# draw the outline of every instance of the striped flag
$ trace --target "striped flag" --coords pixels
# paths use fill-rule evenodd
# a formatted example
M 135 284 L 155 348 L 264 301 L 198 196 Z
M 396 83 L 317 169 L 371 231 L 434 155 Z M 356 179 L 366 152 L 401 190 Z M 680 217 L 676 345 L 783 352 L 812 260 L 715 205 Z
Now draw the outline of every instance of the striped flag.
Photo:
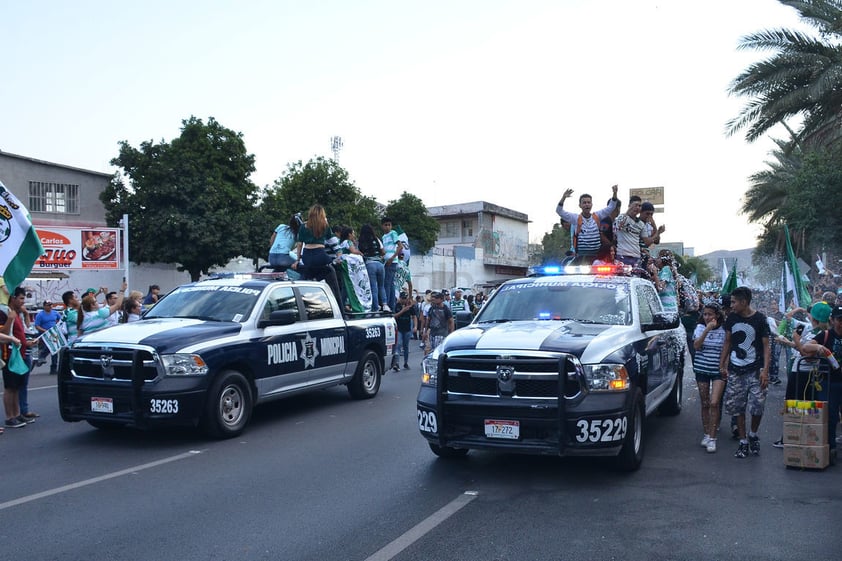
M 19 286 L 30 272 L 35 262 L 44 252 L 42 245 L 32 224 L 29 213 L 17 197 L 0 182 L 0 271 L 9 290 L 13 289 Z
M 61 325 L 62 324 L 58 323 L 38 337 L 44 344 L 49 351 L 51 355 L 54 355 L 60 351 L 63 347 L 67 346 L 67 341 Z

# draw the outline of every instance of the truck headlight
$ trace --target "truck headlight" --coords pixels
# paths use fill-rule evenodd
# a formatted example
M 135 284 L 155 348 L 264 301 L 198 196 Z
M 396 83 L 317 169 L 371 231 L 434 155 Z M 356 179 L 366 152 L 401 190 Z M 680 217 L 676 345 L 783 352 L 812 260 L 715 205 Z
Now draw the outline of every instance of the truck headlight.
M 589 391 L 620 391 L 627 390 L 630 384 L 628 374 L 624 365 L 620 364 L 585 364 L 583 366 L 588 385 Z
M 422 362 L 422 384 L 433 387 L 437 386 L 438 356 L 438 352 L 434 352 L 424 358 Z
M 206 375 L 208 371 L 208 367 L 202 358 L 196 354 L 179 353 L 177 354 L 162 355 L 161 359 L 166 375 L 173 376 L 185 376 Z

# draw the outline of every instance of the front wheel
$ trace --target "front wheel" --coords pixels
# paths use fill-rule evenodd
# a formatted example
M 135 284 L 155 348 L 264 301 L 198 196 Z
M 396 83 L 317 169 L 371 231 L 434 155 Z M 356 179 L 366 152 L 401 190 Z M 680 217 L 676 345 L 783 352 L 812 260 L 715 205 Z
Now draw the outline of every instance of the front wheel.
M 221 373 L 211 387 L 203 421 L 204 430 L 209 435 L 216 438 L 229 438 L 237 436 L 243 432 L 251 416 L 252 404 L 252 395 L 250 385 L 244 376 L 238 372 L 231 371 Z
M 630 413 L 630 430 L 626 434 L 624 443 L 616 459 L 616 464 L 618 468 L 624 471 L 633 471 L 638 469 L 642 463 L 644 451 L 644 401 L 641 390 L 636 388 Z
M 373 398 L 378 393 L 381 382 L 382 372 L 382 361 L 375 352 L 367 349 L 363 354 L 353 377 L 347 386 L 349 392 L 352 397 L 356 399 L 366 399 Z

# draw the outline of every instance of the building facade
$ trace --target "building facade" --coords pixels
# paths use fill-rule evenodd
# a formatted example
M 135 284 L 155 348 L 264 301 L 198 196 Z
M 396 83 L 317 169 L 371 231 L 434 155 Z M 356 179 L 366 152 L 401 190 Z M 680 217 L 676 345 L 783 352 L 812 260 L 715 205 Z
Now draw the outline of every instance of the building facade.
M 486 291 L 509 279 L 526 275 L 529 260 L 528 249 L 528 215 L 484 201 L 478 201 L 450 205 L 428 207 L 428 213 L 439 223 L 440 231 L 436 246 L 426 255 L 413 255 L 410 264 L 413 280 L 413 288 L 423 293 L 427 289 L 433 290 L 451 287 L 463 287 Z

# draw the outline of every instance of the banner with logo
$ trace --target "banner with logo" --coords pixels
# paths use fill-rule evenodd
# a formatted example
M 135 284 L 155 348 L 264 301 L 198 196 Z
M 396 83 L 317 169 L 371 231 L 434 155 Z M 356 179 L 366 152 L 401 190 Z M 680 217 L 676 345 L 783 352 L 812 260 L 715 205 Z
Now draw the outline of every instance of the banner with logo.
M 44 249 L 44 254 L 36 260 L 33 271 L 50 271 L 66 269 L 79 270 L 120 269 L 120 258 L 119 229 L 94 227 L 87 228 L 49 227 L 36 226 L 35 229 Z

